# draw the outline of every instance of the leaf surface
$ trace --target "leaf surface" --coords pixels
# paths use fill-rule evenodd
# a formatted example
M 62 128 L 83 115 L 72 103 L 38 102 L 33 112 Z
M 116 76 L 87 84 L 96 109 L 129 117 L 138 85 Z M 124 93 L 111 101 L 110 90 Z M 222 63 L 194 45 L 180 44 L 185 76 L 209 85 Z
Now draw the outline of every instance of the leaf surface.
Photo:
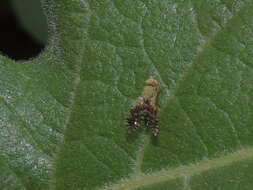
M 45 51 L 36 59 L 16 63 L 4 56 L 0 57 L 0 169 L 0 189 L 136 189 L 140 190 L 159 189 L 249 189 L 253 187 L 252 181 L 253 133 L 252 101 L 253 95 L 253 35 L 253 2 L 248 0 L 232 1 L 228 0 L 216 1 L 192 1 L 118 0 L 93 1 L 91 0 L 56 1 L 44 0 L 42 4 L 48 19 L 51 38 Z M 151 75 L 155 76 L 161 87 L 158 100 L 160 132 L 157 138 L 152 138 L 150 134 L 143 131 L 136 136 L 126 136 L 125 121 L 132 104 L 141 93 L 146 79 Z

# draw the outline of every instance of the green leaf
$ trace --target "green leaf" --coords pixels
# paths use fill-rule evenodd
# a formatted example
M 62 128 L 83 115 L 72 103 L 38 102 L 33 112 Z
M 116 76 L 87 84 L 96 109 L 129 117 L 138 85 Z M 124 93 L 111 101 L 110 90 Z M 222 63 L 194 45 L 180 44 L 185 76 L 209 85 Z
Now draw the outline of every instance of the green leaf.
M 0 59 L 0 189 L 91 189 L 110 190 L 136 189 L 140 190 L 149 189 L 252 189 L 253 185 L 253 147 L 253 116 L 252 112 L 253 106 L 253 2 L 248 0 L 233 1 L 229 0 L 216 1 L 212 0 L 173 1 L 163 0 L 103 0 L 98 1 L 86 0 L 43 0 L 42 4 L 48 19 L 50 34 L 49 45 L 39 57 L 29 61 L 15 62 L 3 56 Z M 162 88 L 158 97 L 159 123 L 160 130 L 157 138 L 152 138 L 150 134 L 142 130 L 140 134 L 127 136 L 125 122 L 132 104 L 141 94 L 146 79 L 153 74 Z

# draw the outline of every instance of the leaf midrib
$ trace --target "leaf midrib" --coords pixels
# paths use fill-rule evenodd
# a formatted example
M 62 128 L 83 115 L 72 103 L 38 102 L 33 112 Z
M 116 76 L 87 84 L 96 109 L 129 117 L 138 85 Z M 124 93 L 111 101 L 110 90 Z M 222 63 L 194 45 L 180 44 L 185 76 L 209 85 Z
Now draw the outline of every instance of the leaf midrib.
M 78 87 L 80 85 L 81 79 L 81 65 L 83 61 L 84 55 L 84 50 L 85 46 L 83 45 L 82 44 L 82 48 L 79 49 L 79 55 L 80 59 L 78 59 L 79 63 L 77 63 L 75 69 L 73 86 L 73 90 L 71 93 L 70 100 L 69 111 L 66 118 L 65 123 L 64 130 L 65 128 L 63 135 L 64 133 L 62 140 L 59 144 L 58 149 L 54 157 L 54 161 L 52 165 L 52 179 L 50 185 L 50 190 L 52 190 L 56 189 L 56 162 L 59 156 L 59 154 L 64 144 L 66 135 L 65 134 L 69 125 L 71 118 L 73 106 L 75 105 L 75 101 Z M 91 10 L 90 9 L 89 4 L 85 1 L 81 3 L 83 3 L 85 4 L 87 8 L 89 13 L 88 16 L 88 22 L 90 21 L 91 13 L 90 15 Z M 82 35 L 84 37 L 81 39 L 85 39 L 85 37 L 86 33 L 84 31 Z
M 221 168 L 222 167 L 231 165 L 231 164 L 236 162 L 245 161 L 253 158 L 253 147 L 249 147 L 251 148 L 245 148 L 221 157 L 208 160 L 201 161 L 197 163 L 187 166 L 180 166 L 176 168 L 166 170 L 157 172 L 153 172 L 152 174 L 147 174 L 149 175 L 142 174 L 135 176 L 132 177 L 127 180 L 122 181 L 113 185 L 109 187 L 101 188 L 101 190 L 126 190 L 130 188 L 133 189 L 143 186 L 154 184 L 162 182 L 169 180 L 175 179 L 180 177 L 184 177 L 184 182 L 185 180 L 189 181 L 189 180 L 192 176 L 197 175 L 208 170 Z M 187 182 L 185 183 L 189 185 Z

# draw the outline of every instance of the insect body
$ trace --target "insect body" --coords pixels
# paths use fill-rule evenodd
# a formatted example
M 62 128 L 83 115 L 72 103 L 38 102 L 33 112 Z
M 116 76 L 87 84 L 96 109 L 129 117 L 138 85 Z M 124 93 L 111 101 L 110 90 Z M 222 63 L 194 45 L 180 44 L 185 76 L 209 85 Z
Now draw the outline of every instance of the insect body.
M 146 86 L 145 86 L 141 96 L 139 97 L 134 105 L 130 111 L 130 115 L 127 119 L 127 128 L 129 133 L 135 132 L 139 126 L 144 125 L 148 128 L 150 128 L 154 136 L 157 136 L 158 132 L 157 108 L 156 104 L 158 92 L 159 92 L 159 86 L 158 81 L 154 79 L 155 78 L 151 76 L 146 82 Z

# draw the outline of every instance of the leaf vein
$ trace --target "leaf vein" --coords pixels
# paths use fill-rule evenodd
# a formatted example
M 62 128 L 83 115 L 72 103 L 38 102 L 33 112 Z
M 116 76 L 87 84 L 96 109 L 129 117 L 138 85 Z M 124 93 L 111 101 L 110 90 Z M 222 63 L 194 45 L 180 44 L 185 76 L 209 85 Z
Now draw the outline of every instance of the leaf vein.
M 214 35 L 204 42 L 203 48 L 198 53 L 192 63 L 188 65 L 188 69 L 187 67 L 185 71 L 179 78 L 178 83 L 171 91 L 170 96 L 167 100 L 162 108 L 162 110 L 165 109 L 165 108 L 169 102 L 169 101 L 175 97 L 178 90 L 186 79 L 188 75 L 192 73 L 194 68 L 194 67 L 198 61 L 198 60 L 200 57 L 206 50 L 212 44 L 216 38 L 230 23 L 233 19 L 234 18 L 238 16 L 241 11 L 243 11 L 244 7 L 245 7 L 252 3 L 250 0 L 249 2 L 245 3 L 245 5 L 235 13 L 235 16 L 232 16 L 219 31 L 217 31 Z
M 199 137 L 200 145 L 201 143 L 206 153 L 206 157 L 208 157 L 208 148 L 206 144 L 201 136 L 198 132 L 196 124 L 195 124 L 191 118 L 188 113 L 182 106 L 181 102 L 179 98 L 177 98 L 179 104 L 181 108 L 185 114 L 184 114 L 187 120 L 190 122 L 193 127 L 195 134 Z
M 140 187 L 159 183 L 178 178 L 187 176 L 190 178 L 189 179 L 193 176 L 200 174 L 203 172 L 213 169 L 217 169 L 226 166 L 228 166 L 234 163 L 246 160 L 252 159 L 253 157 L 253 147 L 248 147 L 250 148 L 244 148 L 242 149 L 226 155 L 208 160 L 203 160 L 198 163 L 195 164 L 179 166 L 179 167 L 166 170 L 158 171 L 159 172 L 154 172 L 148 175 L 142 175 L 134 176 L 126 180 L 119 181 L 119 183 L 114 184 L 110 186 L 102 188 L 99 189 L 104 190 L 126 190 L 130 187 L 133 189 Z

